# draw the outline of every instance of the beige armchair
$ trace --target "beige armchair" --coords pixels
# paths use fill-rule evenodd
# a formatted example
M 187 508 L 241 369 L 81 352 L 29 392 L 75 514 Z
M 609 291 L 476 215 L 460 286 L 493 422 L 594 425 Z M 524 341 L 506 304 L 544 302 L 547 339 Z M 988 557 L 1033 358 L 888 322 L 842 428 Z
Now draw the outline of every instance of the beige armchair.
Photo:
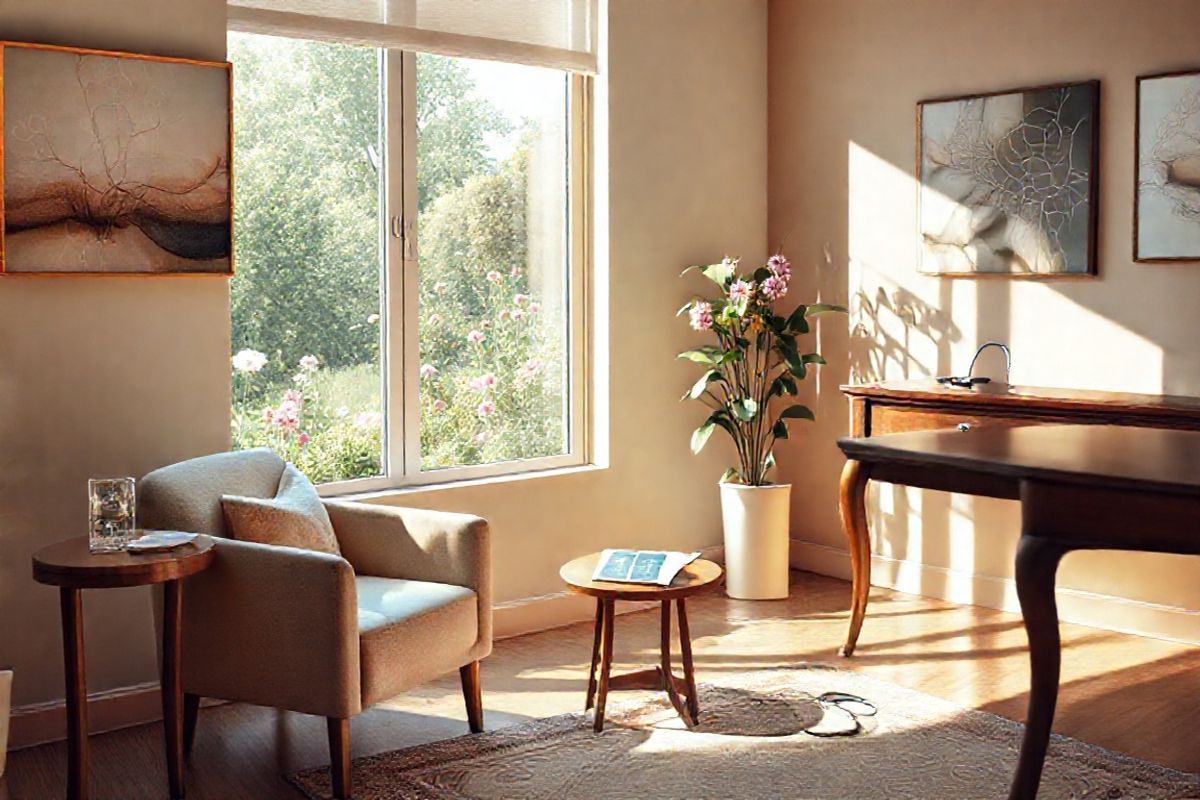
M 182 671 L 185 696 L 185 747 L 193 742 L 199 699 L 205 696 L 280 708 L 327 717 L 335 798 L 351 795 L 349 719 L 373 704 L 458 667 L 472 732 L 483 730 L 479 661 L 491 652 L 490 532 L 484 519 L 460 514 L 326 501 L 342 556 L 229 539 L 221 506 L 221 495 L 274 497 L 285 463 L 269 450 L 252 450 L 197 458 L 150 472 L 139 485 L 139 517 L 145 528 L 198 532 L 221 538 L 212 567 L 186 581 L 183 596 Z

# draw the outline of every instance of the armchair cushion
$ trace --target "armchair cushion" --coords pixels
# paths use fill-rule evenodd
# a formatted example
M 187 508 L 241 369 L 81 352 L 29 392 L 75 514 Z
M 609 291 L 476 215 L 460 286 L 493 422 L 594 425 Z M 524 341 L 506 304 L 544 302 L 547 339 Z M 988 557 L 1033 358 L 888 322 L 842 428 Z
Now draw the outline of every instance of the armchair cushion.
M 295 466 L 289 463 L 284 469 L 274 498 L 264 498 L 223 495 L 221 502 L 227 525 L 233 538 L 257 543 L 291 547 L 333 554 L 340 554 L 338 543 L 328 514 L 314 486 Z
M 413 686 L 455 669 L 472 660 L 478 634 L 477 594 L 469 588 L 443 583 L 365 576 L 356 576 L 362 701 L 364 707 L 396 695 Z

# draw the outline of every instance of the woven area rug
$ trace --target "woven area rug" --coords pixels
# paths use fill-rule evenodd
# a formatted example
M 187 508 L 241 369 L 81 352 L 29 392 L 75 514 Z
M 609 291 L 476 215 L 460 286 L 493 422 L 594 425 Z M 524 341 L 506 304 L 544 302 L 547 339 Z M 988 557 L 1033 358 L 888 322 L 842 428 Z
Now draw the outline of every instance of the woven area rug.
M 864 800 L 1005 798 L 1024 727 L 999 716 L 958 707 L 945 701 L 851 671 L 816 665 L 726 675 L 700 687 L 702 725 L 688 732 L 663 700 L 610 705 L 609 724 L 601 734 L 593 734 L 588 715 L 572 714 L 528 722 L 505 729 L 362 758 L 354 762 L 355 800 L 427 799 L 432 800 L 630 800 L 646 798 L 795 798 Z M 1039 797 L 1043 799 L 1140 800 L 1200 798 L 1200 776 L 1178 772 L 1056 735 L 1051 745 Z M 870 699 L 880 709 L 866 732 L 850 738 L 817 738 L 802 732 L 822 720 L 823 710 L 812 698 L 826 691 L 845 691 Z M 288 778 L 312 800 L 329 798 L 329 770 L 321 767 Z

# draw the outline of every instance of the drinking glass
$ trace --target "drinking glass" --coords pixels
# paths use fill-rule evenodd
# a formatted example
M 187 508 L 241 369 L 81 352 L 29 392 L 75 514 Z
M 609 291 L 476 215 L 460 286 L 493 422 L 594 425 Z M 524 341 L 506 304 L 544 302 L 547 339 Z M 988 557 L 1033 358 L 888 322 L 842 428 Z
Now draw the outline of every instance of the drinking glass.
M 113 478 L 109 479 L 90 479 L 88 483 L 89 497 L 89 548 L 92 553 L 114 552 L 124 550 L 127 544 L 134 539 L 136 502 L 135 497 L 135 480 L 131 478 Z

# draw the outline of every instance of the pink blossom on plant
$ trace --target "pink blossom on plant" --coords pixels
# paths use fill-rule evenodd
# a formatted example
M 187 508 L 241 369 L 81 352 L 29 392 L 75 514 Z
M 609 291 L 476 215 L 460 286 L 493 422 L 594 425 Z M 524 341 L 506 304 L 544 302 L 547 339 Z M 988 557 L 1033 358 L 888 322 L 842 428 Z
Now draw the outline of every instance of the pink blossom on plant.
M 293 389 L 286 389 L 282 396 L 283 401 L 286 402 L 297 404 L 301 403 L 303 399 L 303 395 L 299 390 Z
M 689 310 L 690 324 L 693 329 L 699 331 L 712 329 L 714 322 L 711 303 L 704 301 L 695 301 Z
M 299 428 L 300 420 L 300 407 L 298 402 L 294 400 L 286 399 L 274 410 L 272 417 L 271 424 L 279 428 L 291 431 L 295 431 Z
M 430 315 L 428 319 L 429 323 L 434 324 L 439 324 L 443 321 L 443 317 L 440 313 L 435 313 Z
M 476 344 L 482 343 L 486 338 L 485 334 L 478 330 L 472 329 L 467 335 L 467 341 Z
M 528 296 L 524 294 L 519 293 L 513 296 L 513 303 L 517 306 L 523 306 L 528 299 Z
M 521 273 L 521 268 L 517 265 L 515 265 L 511 268 L 510 273 L 511 277 L 518 277 Z
M 447 409 L 447 405 L 445 401 L 439 398 L 440 399 L 435 399 L 432 405 L 433 409 L 438 413 L 443 413 Z
M 522 366 L 517 369 L 515 376 L 518 383 L 524 383 L 530 381 L 535 378 L 540 365 L 539 361 L 531 358 L 525 362 Z
M 500 272 L 494 270 L 490 270 L 486 275 L 486 279 L 492 283 L 496 283 L 500 282 L 503 278 Z
M 298 445 L 303 447 L 308 444 L 311 440 L 311 436 L 307 433 L 301 432 L 297 437 L 297 441 Z
M 436 375 L 438 371 L 436 367 L 430 364 L 425 364 L 420 367 L 419 374 L 422 379 L 428 379 Z
M 319 366 L 319 359 L 314 355 L 309 354 L 304 356 L 299 360 L 298 365 L 302 370 L 309 371 L 315 371 Z
M 529 313 L 535 315 L 539 313 L 541 309 L 540 303 L 536 302 L 531 302 L 528 309 Z
M 512 319 L 518 321 L 525 317 L 525 311 L 519 308 L 517 308 L 512 310 L 511 315 Z
M 495 403 L 490 400 L 485 400 L 479 404 L 477 408 L 477 413 L 481 418 L 485 418 L 495 413 L 496 409 Z
M 752 282 L 739 279 L 733 282 L 729 288 L 729 299 L 734 303 L 740 303 L 749 301 L 753 293 L 754 286 Z
M 502 321 L 507 321 L 512 316 L 509 310 L 505 309 L 499 312 L 498 318 Z
M 478 377 L 472 378 L 468 381 L 468 385 L 472 390 L 481 392 L 494 387 L 497 381 L 496 376 L 490 372 Z
M 790 280 L 791 274 L 791 264 L 783 254 L 779 253 L 770 257 L 767 262 L 767 267 L 773 275 L 779 278 L 786 283 Z
M 782 278 L 776 275 L 771 275 L 764 280 L 761 285 L 761 290 L 763 295 L 767 300 L 773 301 L 787 294 L 787 282 Z

